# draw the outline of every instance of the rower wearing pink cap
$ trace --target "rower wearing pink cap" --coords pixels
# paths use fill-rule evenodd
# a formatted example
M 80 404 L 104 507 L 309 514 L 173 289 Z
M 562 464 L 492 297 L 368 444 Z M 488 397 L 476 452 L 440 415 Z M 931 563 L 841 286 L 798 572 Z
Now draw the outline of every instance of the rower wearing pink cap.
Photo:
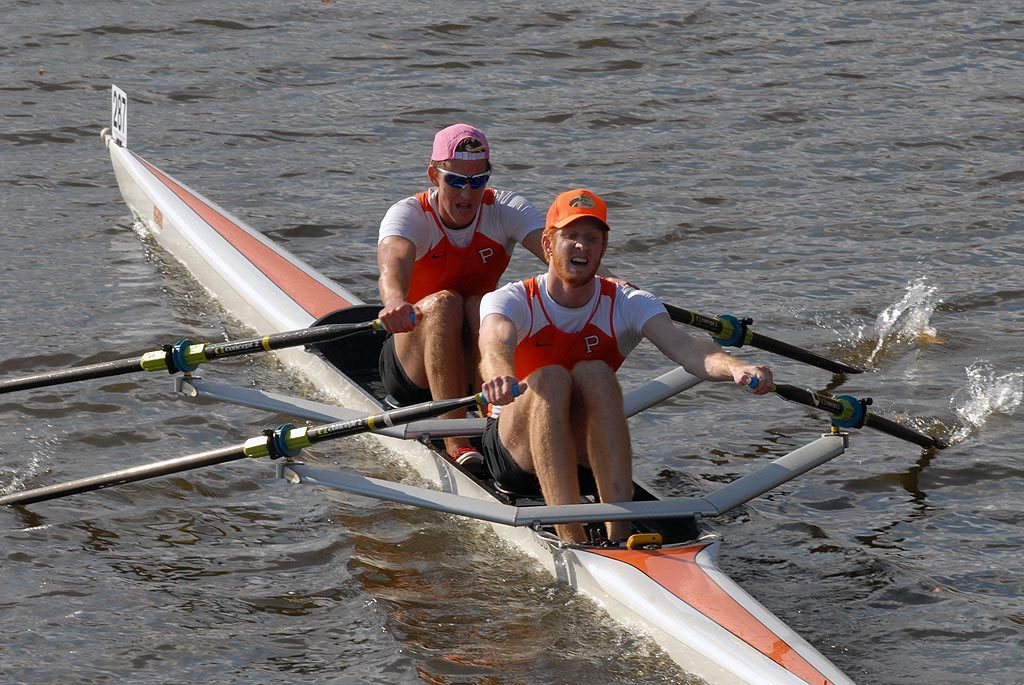
M 489 143 L 481 130 L 460 122 L 436 132 L 427 173 L 431 188 L 393 204 L 381 222 L 378 241 L 379 289 L 383 306 L 378 316 L 391 335 L 381 352 L 380 373 L 386 390 L 400 405 L 463 396 L 479 385 L 476 342 L 479 329 L 479 305 L 481 297 L 494 289 L 508 264 L 516 243 L 520 243 L 543 260 L 541 238 L 545 218 L 520 194 L 488 188 L 491 170 Z M 482 463 L 482 459 L 466 438 L 446 438 L 445 445 L 452 458 L 464 464 Z

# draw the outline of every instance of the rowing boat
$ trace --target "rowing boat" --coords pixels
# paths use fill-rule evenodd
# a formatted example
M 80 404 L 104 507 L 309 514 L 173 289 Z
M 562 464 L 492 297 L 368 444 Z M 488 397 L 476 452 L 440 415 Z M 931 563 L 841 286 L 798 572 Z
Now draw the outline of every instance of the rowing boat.
M 770 464 L 770 469 L 743 478 L 700 500 L 701 506 L 670 518 L 637 521 L 638 532 L 661 536 L 628 548 L 565 544 L 554 536 L 547 518 L 523 516 L 518 512 L 547 509 L 539 502 L 499 493 L 483 474 L 452 462 L 433 442 L 447 432 L 478 434 L 482 420 L 472 418 L 455 422 L 435 420 L 377 433 L 376 437 L 407 463 L 412 472 L 435 489 L 480 504 L 478 513 L 498 506 L 517 511 L 518 522 L 480 513 L 496 533 L 538 561 L 551 574 L 594 600 L 619 622 L 648 633 L 682 669 L 714 684 L 852 683 L 851 679 L 719 569 L 717 556 L 721 540 L 699 516 L 727 510 L 845 451 L 847 437 L 834 431 Z M 123 95 L 115 87 L 114 130 L 105 129 L 101 135 L 108 150 L 121 192 L 137 223 L 192 273 L 196 280 L 238 321 L 263 335 L 322 324 L 362 321 L 375 317 L 376 309 L 211 201 L 126 147 L 124 111 L 117 109 Z M 380 334 L 369 332 L 311 349 L 291 348 L 275 352 L 286 367 L 310 381 L 340 406 L 282 397 L 250 389 L 225 387 L 196 378 L 184 378 L 178 385 L 184 391 L 286 412 L 305 418 L 335 418 L 381 410 L 385 402 L 375 373 Z M 626 395 L 627 413 L 632 414 L 700 382 L 678 368 Z M 343 479 L 299 463 L 280 465 L 280 475 L 294 481 L 347 489 Z M 657 501 L 655 494 L 638 482 L 635 489 L 636 506 Z M 390 496 L 373 491 L 366 494 L 417 504 L 438 498 Z M 462 510 L 436 505 L 440 509 L 474 515 L 472 506 Z M 640 510 L 627 508 L 624 517 Z

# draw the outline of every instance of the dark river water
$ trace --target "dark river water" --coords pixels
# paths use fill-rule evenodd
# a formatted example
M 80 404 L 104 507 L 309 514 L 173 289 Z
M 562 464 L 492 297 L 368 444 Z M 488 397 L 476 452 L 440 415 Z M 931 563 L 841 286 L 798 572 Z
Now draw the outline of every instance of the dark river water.
M 166 253 L 135 235 L 98 134 L 109 121 L 111 82 L 129 93 L 129 145 L 370 301 L 376 298 L 376 227 L 389 204 L 423 188 L 432 132 L 458 120 L 480 125 L 493 143 L 495 187 L 518 189 L 543 210 L 560 190 L 585 185 L 609 199 L 613 231 L 606 265 L 672 303 L 704 313 L 753 317 L 754 330 L 869 369 L 845 379 L 746 347 L 737 354 L 772 363 L 778 381 L 874 399 L 873 411 L 955 443 L 932 454 L 882 434 L 858 431 L 845 455 L 720 520 L 723 569 L 860 683 L 945 685 L 1024 682 L 1024 461 L 1020 451 L 1024 305 L 1024 5 L 1011 1 L 614 3 L 452 2 L 7 0 L 0 16 L 0 378 L 131 356 L 184 336 L 198 340 L 249 337 Z M 475 524 L 432 513 L 284 485 L 266 464 L 247 461 L 0 513 L 0 683 L 677 683 L 688 679 L 648 638 L 623 628 Z M 287 417 L 175 396 L 167 376 L 143 375 L 0 396 L 0 492 L 39 486 L 238 442 Z M 667 495 L 706 492 L 815 437 L 828 426 L 825 416 L 771 397 L 755 398 L 720 386 L 702 387 L 632 420 L 637 475 Z M 211 364 L 209 379 L 305 395 L 317 392 L 264 357 Z M 318 461 L 381 477 L 401 478 L 400 464 L 372 441 L 357 439 L 311 452 Z M 652 346 L 642 346 L 621 371 L 627 389 L 669 367 Z M 508 277 L 528 276 L 538 265 L 517 252 Z

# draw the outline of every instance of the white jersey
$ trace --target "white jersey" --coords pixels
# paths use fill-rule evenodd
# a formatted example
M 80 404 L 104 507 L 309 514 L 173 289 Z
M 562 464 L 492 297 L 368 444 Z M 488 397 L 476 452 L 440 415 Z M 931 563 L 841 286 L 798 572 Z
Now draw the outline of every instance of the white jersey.
M 643 336 L 642 327 L 653 317 L 667 312 L 659 298 L 647 291 L 616 283 L 618 291 L 613 306 L 606 297 L 600 303 L 600 307 L 613 307 L 610 318 L 604 310 L 595 312 L 601 292 L 596 279 L 593 297 L 584 306 L 576 308 L 564 307 L 555 302 L 547 292 L 547 273 L 538 276 L 538 290 L 546 317 L 531 308 L 524 281 L 513 282 L 485 295 L 482 300 L 480 312 L 481 322 L 490 314 L 499 314 L 508 318 L 516 329 L 518 344 L 548 324 L 548 317 L 551 324 L 567 333 L 578 332 L 589 322 L 600 327 L 605 334 L 615 336 L 620 353 L 625 357 L 638 345 Z M 612 330 L 607 330 L 610 321 Z
M 515 245 L 535 230 L 544 229 L 544 218 L 538 210 L 521 195 L 508 191 L 494 190 L 494 204 L 481 203 L 477 216 L 469 226 L 478 225 L 477 231 L 504 247 L 507 254 L 512 254 Z M 443 238 L 433 215 L 425 212 L 416 196 L 411 196 L 396 203 L 390 207 L 380 224 L 378 243 L 390 236 L 396 235 L 409 239 L 416 247 L 415 260 L 420 260 Z M 440 226 L 445 235 L 452 244 L 460 248 L 467 247 L 473 238 L 475 231 L 466 229 L 451 229 L 446 226 Z M 438 217 L 437 188 L 430 188 L 428 201 Z

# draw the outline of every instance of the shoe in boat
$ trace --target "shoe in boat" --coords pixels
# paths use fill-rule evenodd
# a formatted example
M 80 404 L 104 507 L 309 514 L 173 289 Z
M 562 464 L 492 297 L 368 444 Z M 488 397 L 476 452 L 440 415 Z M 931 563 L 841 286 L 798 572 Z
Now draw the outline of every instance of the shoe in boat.
M 459 464 L 467 467 L 480 465 L 484 464 L 483 456 L 476 450 L 470 447 L 457 448 L 451 459 Z

